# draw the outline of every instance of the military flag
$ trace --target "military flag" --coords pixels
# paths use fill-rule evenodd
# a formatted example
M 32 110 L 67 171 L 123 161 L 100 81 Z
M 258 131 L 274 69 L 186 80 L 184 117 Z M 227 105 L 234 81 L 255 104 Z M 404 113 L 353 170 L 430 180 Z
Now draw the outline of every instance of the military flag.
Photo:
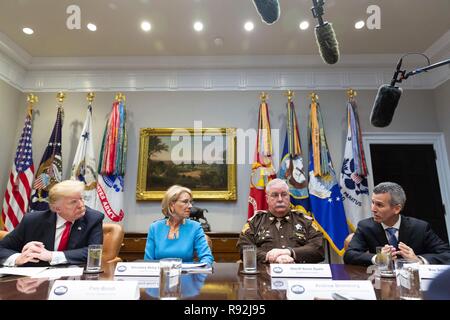
M 124 217 L 124 212 L 123 208 L 125 167 L 126 163 L 127 141 L 126 119 L 125 98 L 122 94 L 118 94 L 115 99 L 110 116 L 105 127 L 99 159 L 97 189 L 97 197 L 96 208 L 108 216 L 110 220 L 117 222 L 122 221 Z
M 308 183 L 303 161 L 299 131 L 294 104 L 290 95 L 288 91 L 287 116 L 287 122 L 286 133 L 280 167 L 278 174 L 278 178 L 285 180 L 289 187 L 290 198 L 291 206 L 296 210 L 306 213 L 310 210 L 309 206 Z
M 30 208 L 34 211 L 49 210 L 48 199 L 48 192 L 53 185 L 62 181 L 62 133 L 63 117 L 64 113 L 62 105 L 59 105 L 57 111 L 57 115 L 50 139 L 43 155 L 34 180 Z
M 352 96 L 347 104 L 347 120 L 348 128 L 344 156 L 340 178 L 341 191 L 343 196 L 343 202 L 349 227 L 351 231 L 355 231 L 358 222 L 363 219 L 371 217 L 370 203 L 367 176 L 368 174 L 362 142 L 362 137 L 357 110 L 356 100 Z
M 317 101 L 317 97 L 314 93 L 310 107 L 309 132 L 309 155 L 309 195 L 311 208 L 311 212 L 328 242 L 335 252 L 341 256 L 344 254 L 344 241 L 348 233 L 348 229 L 339 184 L 338 184 L 326 141 L 324 128 L 319 106 Z
M 263 210 L 267 209 L 267 203 L 265 195 L 265 187 L 269 181 L 277 176 L 273 167 L 272 156 L 272 145 L 270 124 L 268 106 L 266 102 L 267 96 L 263 93 L 261 97 L 261 101 L 258 118 L 258 129 L 254 160 L 252 164 L 252 169 L 251 173 L 248 212 L 248 218 L 251 218 L 257 210 Z
M 84 199 L 86 205 L 94 209 L 95 207 L 97 192 L 96 188 L 97 184 L 97 172 L 96 163 L 94 155 L 92 117 L 92 108 L 93 94 L 88 95 L 89 104 L 87 108 L 87 113 L 83 128 L 80 137 L 73 163 L 71 173 L 71 179 L 82 181 L 85 185 Z
M 28 96 L 29 108 L 25 120 L 24 125 L 10 173 L 6 188 L 2 210 L 2 218 L 3 228 L 7 231 L 12 231 L 20 222 L 25 214 L 28 210 L 30 197 L 34 175 L 34 167 L 32 153 L 32 106 L 37 100 L 36 96 L 31 94 Z

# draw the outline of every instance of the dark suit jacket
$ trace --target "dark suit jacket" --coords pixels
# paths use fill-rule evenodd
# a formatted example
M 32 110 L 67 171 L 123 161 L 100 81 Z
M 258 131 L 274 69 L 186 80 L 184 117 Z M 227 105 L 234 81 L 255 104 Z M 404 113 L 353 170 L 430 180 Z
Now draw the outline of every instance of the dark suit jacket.
M 425 221 L 410 217 L 402 216 L 399 232 L 399 241 L 404 243 L 413 249 L 415 254 L 423 257 L 431 264 L 450 264 L 450 249 L 449 245 L 442 241 L 432 230 L 429 224 Z M 372 264 L 371 260 L 376 251 L 376 246 L 384 246 L 388 241 L 384 230 L 381 224 L 374 221 L 372 217 L 360 221 L 354 235 L 344 256 L 344 262 L 348 264 L 363 265 L 367 266 Z
M 56 213 L 49 210 L 26 213 L 17 227 L 6 236 L 0 243 L 0 264 L 10 256 L 15 253 L 20 253 L 25 244 L 31 241 L 39 241 L 44 243 L 46 249 L 50 251 L 54 251 L 54 246 L 56 226 Z M 67 250 L 64 253 L 69 264 L 84 264 L 87 260 L 87 248 L 89 244 L 103 244 L 103 239 L 102 222 L 104 215 L 97 211 L 86 207 L 86 212 L 83 217 L 75 221 L 71 229 Z M 48 265 L 47 261 L 38 263 L 28 263 L 23 266 L 37 266 Z
M 433 279 L 428 288 L 428 290 L 424 292 L 424 296 L 426 300 L 450 300 L 450 268 L 440 274 L 434 279 Z

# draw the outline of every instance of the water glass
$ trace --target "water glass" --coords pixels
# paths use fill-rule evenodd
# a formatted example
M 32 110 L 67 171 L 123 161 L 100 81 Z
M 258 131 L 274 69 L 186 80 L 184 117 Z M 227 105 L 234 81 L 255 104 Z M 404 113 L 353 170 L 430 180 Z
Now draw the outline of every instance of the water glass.
M 243 271 L 246 273 L 256 273 L 257 269 L 257 267 L 256 246 L 252 245 L 244 245 L 243 248 Z
M 394 277 L 393 263 L 392 256 L 390 252 L 383 252 L 383 246 L 379 246 L 377 247 L 376 248 L 376 256 L 375 260 L 377 268 L 377 275 L 381 277 Z
M 418 300 L 422 299 L 422 294 L 420 288 L 419 264 L 418 262 L 405 259 L 397 259 L 395 262 L 396 275 L 397 285 L 399 287 L 399 291 L 400 299 L 407 300 Z
M 101 270 L 102 250 L 103 246 L 100 244 L 93 244 L 88 246 L 88 255 L 87 259 L 86 272 L 93 272 L 91 273 L 100 272 Z
M 159 263 L 160 267 L 159 297 L 162 300 L 178 300 L 181 296 L 181 279 L 182 263 L 182 259 L 178 258 L 164 258 L 166 259 L 161 259 Z

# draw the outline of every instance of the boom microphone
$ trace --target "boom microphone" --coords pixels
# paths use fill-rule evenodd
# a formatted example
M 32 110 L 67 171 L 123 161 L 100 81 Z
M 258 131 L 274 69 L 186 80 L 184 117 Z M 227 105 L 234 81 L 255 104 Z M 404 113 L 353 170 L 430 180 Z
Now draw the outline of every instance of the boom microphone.
M 400 82 L 402 78 L 398 81 L 397 79 L 399 75 L 403 76 L 403 73 L 401 71 L 402 59 L 400 59 L 397 65 L 397 67 L 390 85 L 385 84 L 380 87 L 377 94 L 370 116 L 370 120 L 373 126 L 378 127 L 384 127 L 388 126 L 391 122 L 393 118 L 394 112 L 397 106 L 402 93 L 402 89 L 398 87 L 395 87 L 396 82 Z
M 334 64 L 338 62 L 339 58 L 339 47 L 334 30 L 333 29 L 332 24 L 326 21 L 323 21 L 322 16 L 324 12 L 323 8 L 324 0 L 313 0 L 313 7 L 311 8 L 314 18 L 317 18 L 319 23 L 315 28 L 315 33 L 316 39 L 322 59 L 328 64 Z
M 280 10 L 279 1 L 277 0 L 253 0 L 253 4 L 254 4 L 257 10 L 257 11 L 261 17 L 262 21 L 269 25 L 274 23 L 279 19 L 280 15 Z

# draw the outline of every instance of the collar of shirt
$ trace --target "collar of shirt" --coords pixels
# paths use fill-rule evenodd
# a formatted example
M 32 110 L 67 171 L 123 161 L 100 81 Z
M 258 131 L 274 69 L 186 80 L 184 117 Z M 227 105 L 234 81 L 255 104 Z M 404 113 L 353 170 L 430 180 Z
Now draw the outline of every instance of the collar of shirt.
M 55 215 L 57 215 L 56 222 L 56 229 L 64 228 L 65 227 L 65 223 L 68 221 L 66 220 L 57 214 Z
M 392 227 L 397 229 L 397 233 L 400 228 L 401 220 L 401 215 L 399 215 L 399 219 L 398 220 Z M 381 224 L 384 230 L 386 231 L 387 227 L 388 228 L 390 227 L 388 226 L 382 222 Z

